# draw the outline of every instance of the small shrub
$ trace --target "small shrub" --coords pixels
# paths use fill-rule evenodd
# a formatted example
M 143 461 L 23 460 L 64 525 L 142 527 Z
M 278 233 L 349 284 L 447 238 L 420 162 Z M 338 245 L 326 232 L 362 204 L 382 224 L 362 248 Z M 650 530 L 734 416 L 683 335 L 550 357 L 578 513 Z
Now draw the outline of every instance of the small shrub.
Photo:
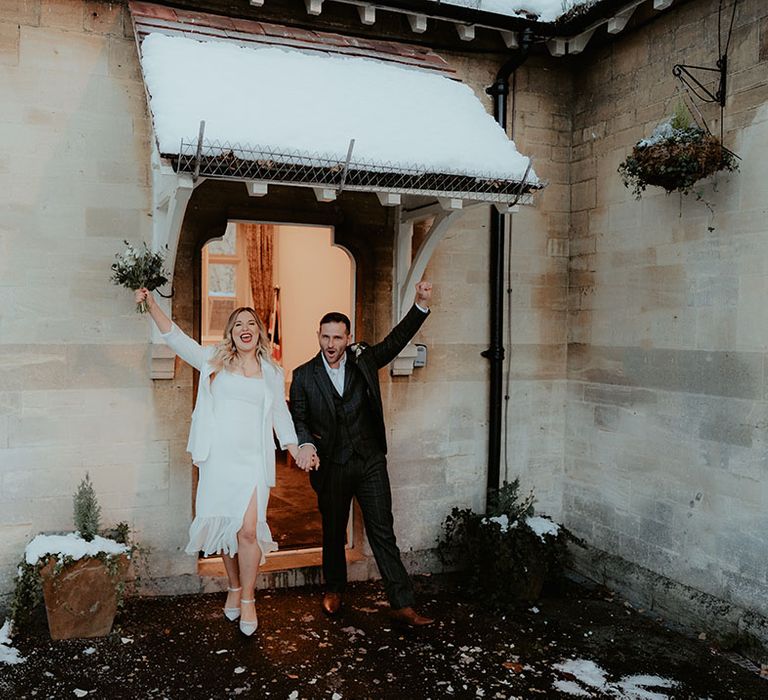
M 101 551 L 89 557 L 103 561 L 116 588 L 118 608 L 123 607 L 125 592 L 137 592 L 143 576 L 149 576 L 149 561 L 150 549 L 133 541 L 130 525 L 126 522 L 119 522 L 112 528 L 99 533 L 100 510 L 92 483 L 87 472 L 73 496 L 74 524 L 81 537 L 90 542 L 99 534 L 127 547 L 125 554 L 112 554 Z M 57 576 L 76 560 L 65 554 L 51 554 L 31 564 L 26 561 L 26 554 L 18 565 L 15 588 L 10 607 L 10 616 L 16 629 L 21 628 L 28 624 L 34 610 L 42 603 L 41 571 L 51 559 L 55 560 L 53 575 Z M 134 562 L 134 578 L 127 583 L 120 562 L 125 555 Z
M 81 481 L 73 498 L 73 518 L 75 527 L 86 541 L 92 541 L 98 533 L 100 520 L 101 509 L 98 504 L 94 488 L 87 472 L 85 478 Z
M 533 494 L 521 499 L 519 492 L 519 479 L 505 483 L 489 501 L 487 514 L 478 514 L 469 509 L 454 508 L 443 524 L 443 536 L 438 540 L 437 552 L 442 563 L 459 567 L 462 588 L 470 596 L 493 607 L 506 608 L 522 601 L 532 602 L 538 598 L 544 585 L 558 582 L 563 576 L 564 570 L 570 559 L 567 543 L 571 541 L 583 546 L 583 542 L 563 527 L 542 516 L 533 519 Z M 535 531 L 530 524 L 545 525 L 543 535 Z

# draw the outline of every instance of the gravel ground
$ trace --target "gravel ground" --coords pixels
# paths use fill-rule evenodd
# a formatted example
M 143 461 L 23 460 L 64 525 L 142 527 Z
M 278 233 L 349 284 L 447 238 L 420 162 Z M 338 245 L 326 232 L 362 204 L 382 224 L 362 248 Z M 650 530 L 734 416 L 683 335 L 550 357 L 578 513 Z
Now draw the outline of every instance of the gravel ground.
M 417 577 L 416 582 L 421 610 L 438 619 L 434 627 L 407 631 L 391 624 L 379 583 L 351 584 L 342 618 L 328 619 L 320 613 L 320 590 L 310 588 L 258 592 L 260 627 L 253 639 L 244 638 L 222 615 L 223 594 L 130 600 L 108 638 L 51 642 L 42 616 L 12 643 L 26 660 L 17 665 L 0 665 L 0 698 L 218 698 L 347 699 L 542 698 L 622 698 L 633 700 L 768 698 L 768 680 L 737 664 L 704 641 L 671 631 L 605 590 L 568 584 L 560 594 L 506 615 L 495 614 L 459 597 L 452 576 Z

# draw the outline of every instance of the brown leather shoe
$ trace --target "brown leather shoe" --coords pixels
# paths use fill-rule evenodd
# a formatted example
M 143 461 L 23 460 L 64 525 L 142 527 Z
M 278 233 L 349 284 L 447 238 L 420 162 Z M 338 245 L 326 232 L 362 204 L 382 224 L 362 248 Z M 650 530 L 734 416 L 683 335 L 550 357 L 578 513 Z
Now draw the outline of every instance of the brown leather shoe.
M 322 608 L 325 613 L 330 616 L 334 616 L 338 614 L 342 605 L 342 597 L 340 593 L 334 592 L 326 592 L 322 602 Z
M 419 614 L 411 607 L 405 607 L 398 609 L 394 609 L 390 611 L 390 615 L 395 622 L 411 627 L 420 627 L 430 625 L 434 623 L 434 620 L 423 616 Z

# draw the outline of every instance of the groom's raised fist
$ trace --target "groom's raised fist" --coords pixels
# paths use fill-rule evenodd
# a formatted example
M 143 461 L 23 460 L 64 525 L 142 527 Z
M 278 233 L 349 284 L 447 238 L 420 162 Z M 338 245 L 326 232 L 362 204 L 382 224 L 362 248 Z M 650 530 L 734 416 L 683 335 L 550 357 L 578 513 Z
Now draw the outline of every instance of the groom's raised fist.
M 423 280 L 416 284 L 416 298 L 415 300 L 418 305 L 424 307 L 428 307 L 431 300 L 432 290 L 432 283 L 424 280 Z

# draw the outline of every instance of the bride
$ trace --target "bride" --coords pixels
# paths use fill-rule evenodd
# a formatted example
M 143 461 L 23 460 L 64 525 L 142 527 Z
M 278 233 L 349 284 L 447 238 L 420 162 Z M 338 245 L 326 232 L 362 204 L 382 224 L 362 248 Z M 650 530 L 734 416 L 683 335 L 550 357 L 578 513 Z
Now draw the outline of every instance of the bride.
M 190 527 L 186 553 L 222 554 L 229 584 L 224 613 L 229 620 L 238 620 L 240 631 L 249 636 L 257 630 L 258 620 L 255 608 L 255 588 L 257 573 L 268 552 L 277 549 L 265 518 L 270 489 L 275 485 L 274 431 L 282 447 L 295 457 L 297 453 L 297 437 L 285 399 L 283 370 L 272 360 L 270 342 L 263 323 L 252 308 L 242 307 L 232 312 L 226 324 L 223 340 L 215 346 L 203 347 L 182 332 L 159 307 L 148 289 L 142 288 L 135 292 L 136 303 L 146 301 L 149 313 L 167 344 L 185 361 L 200 371 L 200 379 L 187 448 L 199 470 L 195 517 Z

